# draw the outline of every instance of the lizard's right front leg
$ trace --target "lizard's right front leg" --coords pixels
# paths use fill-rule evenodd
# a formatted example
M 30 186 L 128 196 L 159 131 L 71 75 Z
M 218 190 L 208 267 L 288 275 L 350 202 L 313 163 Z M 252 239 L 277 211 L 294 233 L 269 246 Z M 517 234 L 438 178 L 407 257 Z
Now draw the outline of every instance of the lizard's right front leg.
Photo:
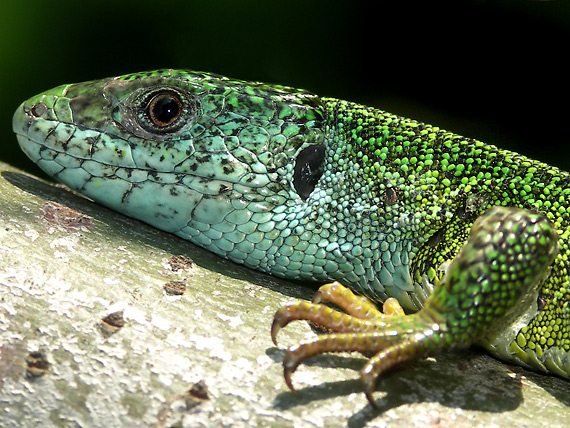
M 378 377 L 389 368 L 402 362 L 435 355 L 445 350 L 468 347 L 476 340 L 482 338 L 487 330 L 515 307 L 524 295 L 534 294 L 543 280 L 558 251 L 558 236 L 550 222 L 541 215 L 515 208 L 496 207 L 489 210 L 474 223 L 470 236 L 450 265 L 444 277 L 418 313 L 410 315 L 388 316 L 379 312 L 368 299 L 355 295 L 340 284 L 325 285 L 320 293 L 328 300 L 346 310 L 346 314 L 320 304 L 303 302 L 286 305 L 276 313 L 271 332 L 274 343 L 279 330 L 294 320 L 309 320 L 338 333 L 322 334 L 313 340 L 289 348 L 283 362 L 286 383 L 292 389 L 291 375 L 305 358 L 322 353 L 355 351 L 375 354 L 360 371 L 365 393 L 371 404 L 375 405 L 372 395 Z

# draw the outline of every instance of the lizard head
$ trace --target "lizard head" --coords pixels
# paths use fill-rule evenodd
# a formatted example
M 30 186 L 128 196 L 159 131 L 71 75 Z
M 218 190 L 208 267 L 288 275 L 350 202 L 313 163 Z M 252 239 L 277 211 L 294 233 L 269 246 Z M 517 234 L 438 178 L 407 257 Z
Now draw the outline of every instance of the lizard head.
M 307 199 L 321 176 L 325 153 L 322 114 L 319 98 L 307 92 L 281 86 L 238 81 L 211 74 L 171 70 L 160 70 L 58 87 L 29 99 L 18 108 L 12 121 L 22 149 L 47 173 L 72 188 L 103 204 L 171 232 L 180 233 L 191 221 L 209 223 L 222 222 L 230 214 L 245 223 L 253 212 L 269 212 L 284 204 Z

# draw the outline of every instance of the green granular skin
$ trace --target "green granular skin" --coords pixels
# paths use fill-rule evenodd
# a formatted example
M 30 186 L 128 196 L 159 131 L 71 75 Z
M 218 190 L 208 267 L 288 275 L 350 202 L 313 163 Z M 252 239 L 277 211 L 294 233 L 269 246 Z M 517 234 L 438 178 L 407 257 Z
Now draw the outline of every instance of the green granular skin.
M 461 346 L 467 336 L 485 345 L 501 358 L 566 377 L 570 376 L 570 293 L 568 265 L 569 174 L 518 154 L 380 110 L 279 85 L 234 80 L 212 74 L 179 70 L 159 70 L 55 88 L 25 101 L 14 116 L 14 128 L 23 150 L 48 174 L 98 202 L 188 240 L 232 261 L 281 277 L 322 282 L 336 280 L 378 302 L 393 295 L 410 312 L 420 310 L 433 291 L 430 316 L 445 318 L 446 346 Z M 162 95 L 176 98 L 177 117 L 163 127 L 157 127 L 149 110 Z M 516 239 L 494 234 L 494 224 L 514 215 L 507 208 L 519 208 L 528 214 L 511 224 Z M 482 254 L 483 244 L 471 237 L 478 217 L 477 237 L 497 236 L 496 249 Z M 485 290 L 479 276 L 491 276 L 494 290 Z M 535 214 L 552 226 L 534 230 Z M 549 269 L 548 248 L 559 251 Z M 494 217 L 486 215 L 492 207 L 506 208 Z M 477 266 L 464 263 L 477 255 Z M 519 274 L 532 280 L 520 282 Z
M 559 254 L 547 279 L 541 287 L 538 299 L 541 310 L 528 326 L 523 328 L 517 337 L 517 342 L 523 350 L 532 349 L 540 356 L 548 348 L 556 348 L 570 353 L 570 292 L 568 286 L 568 204 L 570 192 L 568 174 L 546 164 L 529 159 L 524 156 L 454 134 L 411 120 L 343 101 L 333 102 L 329 106 L 330 115 L 334 117 L 338 157 L 343 159 L 348 170 L 356 170 L 360 172 L 355 179 L 380 209 L 375 213 L 379 217 L 397 218 L 393 206 L 387 207 L 381 202 L 387 188 L 395 189 L 404 212 L 416 214 L 419 221 L 411 223 L 406 232 L 410 240 L 415 242 L 412 252 L 416 254 L 412 262 L 413 277 L 419 280 L 427 271 L 431 280 L 438 277 L 436 269 L 442 262 L 452 259 L 463 245 L 470 231 L 473 221 L 491 206 L 519 207 L 543 214 L 553 225 L 559 236 Z M 434 237 L 431 241 L 414 237 Z

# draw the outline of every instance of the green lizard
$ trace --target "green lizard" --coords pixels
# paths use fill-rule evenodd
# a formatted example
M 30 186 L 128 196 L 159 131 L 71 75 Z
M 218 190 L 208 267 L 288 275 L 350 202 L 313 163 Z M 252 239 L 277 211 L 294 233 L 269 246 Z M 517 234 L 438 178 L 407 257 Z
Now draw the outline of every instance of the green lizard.
M 292 389 L 291 375 L 304 358 L 324 352 L 347 351 L 374 352 L 361 373 L 366 394 L 371 403 L 376 380 L 385 369 L 401 362 L 476 343 L 486 346 L 496 357 L 540 371 L 570 378 L 569 174 L 524 156 L 372 108 L 287 87 L 228 79 L 214 74 L 173 70 L 160 70 L 58 87 L 24 101 L 13 117 L 13 128 L 25 153 L 51 176 L 102 204 L 184 238 L 230 260 L 281 277 L 334 283 L 322 286 L 314 303 L 294 302 L 277 311 L 272 328 L 273 341 L 280 329 L 292 320 L 311 320 L 334 331 L 289 349 L 284 360 L 285 379 Z M 383 315 L 373 304 L 394 296 L 411 315 L 403 315 L 397 306 Z M 335 302 L 344 312 L 334 310 L 318 302 Z

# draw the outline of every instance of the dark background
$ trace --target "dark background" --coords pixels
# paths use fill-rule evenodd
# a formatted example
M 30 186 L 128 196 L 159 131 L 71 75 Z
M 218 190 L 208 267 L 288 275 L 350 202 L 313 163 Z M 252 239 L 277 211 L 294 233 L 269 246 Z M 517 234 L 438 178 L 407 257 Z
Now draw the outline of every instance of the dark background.
M 39 173 L 20 151 L 11 130 L 11 115 L 21 101 L 37 93 L 58 85 L 156 68 L 188 68 L 215 72 L 236 78 L 284 84 L 308 89 L 318 94 L 356 101 L 436 125 L 486 142 L 515 150 L 570 171 L 568 124 L 568 86 L 570 43 L 570 2 L 526 0 L 384 1 L 221 0 L 177 1 L 30 0 L 25 2 L 6 2 L 0 15 L 0 95 L 0 159 L 34 173 Z

